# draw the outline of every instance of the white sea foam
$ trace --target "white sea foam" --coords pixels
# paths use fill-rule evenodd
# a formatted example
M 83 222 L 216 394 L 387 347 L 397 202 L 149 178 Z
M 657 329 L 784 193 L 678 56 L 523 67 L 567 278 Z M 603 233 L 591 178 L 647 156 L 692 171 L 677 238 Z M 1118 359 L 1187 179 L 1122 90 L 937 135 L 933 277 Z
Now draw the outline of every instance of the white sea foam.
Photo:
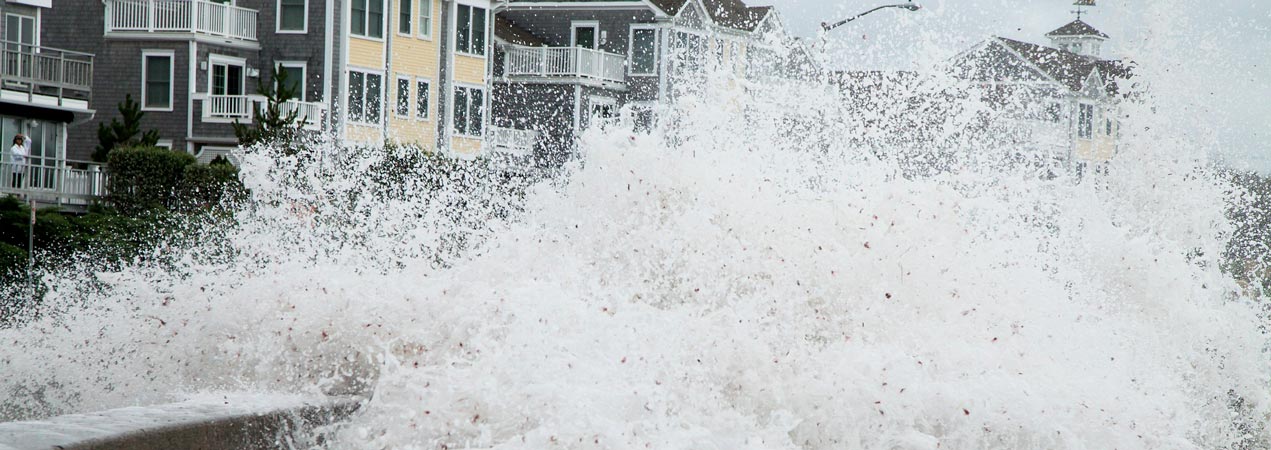
M 585 134 L 581 158 L 561 177 L 519 190 L 463 178 L 490 176 L 476 170 L 433 183 L 407 172 L 407 186 L 376 185 L 383 151 L 355 152 L 314 145 L 323 162 L 249 153 L 244 173 L 255 200 L 220 237 L 117 272 L 47 276 L 49 314 L 16 329 L 0 330 L 4 401 L 0 413 L 25 416 L 151 403 L 209 388 L 328 392 L 364 388 L 372 397 L 352 422 L 328 431 L 337 448 L 896 448 L 911 449 L 1222 448 L 1267 440 L 1266 343 L 1254 305 L 1218 267 L 1229 228 L 1223 209 L 1230 189 L 1201 163 L 1207 141 L 1182 128 L 1166 128 L 1189 110 L 1165 101 L 1128 109 L 1127 132 L 1109 177 L 1051 178 L 1009 157 L 1015 148 L 964 128 L 984 106 L 958 94 L 969 88 L 938 78 L 911 84 L 870 116 L 842 104 L 829 88 L 797 84 L 718 82 L 680 100 L 663 131 L 647 134 L 619 128 Z M 945 106 L 925 133 L 870 128 L 871 119 L 928 114 L 913 97 Z

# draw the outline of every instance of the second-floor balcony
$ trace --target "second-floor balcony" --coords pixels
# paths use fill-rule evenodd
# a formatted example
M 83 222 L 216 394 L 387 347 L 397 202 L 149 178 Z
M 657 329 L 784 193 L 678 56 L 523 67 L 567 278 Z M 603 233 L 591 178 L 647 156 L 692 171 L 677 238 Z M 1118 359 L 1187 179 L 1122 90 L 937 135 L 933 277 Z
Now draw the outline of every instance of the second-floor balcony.
M 202 118 L 204 122 L 219 123 L 228 123 L 237 122 L 245 124 L 253 122 L 254 118 L 253 111 L 259 109 L 263 115 L 267 106 L 267 99 L 259 95 L 200 95 L 202 102 Z M 296 115 L 295 121 L 299 127 L 308 130 L 320 130 L 325 117 L 326 107 L 324 103 L 290 100 L 280 104 L 280 112 L 284 117 L 294 111 Z
M 6 100 L 27 103 L 36 106 L 48 106 L 79 110 L 88 110 L 93 76 L 93 55 L 8 41 L 0 41 L 3 51 L 0 61 L 0 97 Z
M 626 60 L 623 55 L 578 47 L 535 47 L 514 45 L 508 47 L 505 56 L 504 75 L 509 78 L 531 81 L 535 79 L 550 80 L 567 80 L 584 82 L 591 81 L 600 84 L 621 84 L 625 82 Z
M 132 33 L 184 33 L 235 40 L 256 42 L 257 38 L 257 11 L 245 8 L 203 0 L 105 0 L 106 11 L 105 31 L 108 36 Z

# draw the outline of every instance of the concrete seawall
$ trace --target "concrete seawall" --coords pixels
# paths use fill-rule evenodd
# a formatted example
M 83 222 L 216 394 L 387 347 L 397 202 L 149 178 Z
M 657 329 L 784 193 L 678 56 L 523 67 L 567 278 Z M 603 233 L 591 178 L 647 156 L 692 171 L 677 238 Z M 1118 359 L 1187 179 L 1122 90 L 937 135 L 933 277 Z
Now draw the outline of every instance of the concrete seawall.
M 92 413 L 66 415 L 34 421 L 0 423 L 0 450 L 158 450 L 181 449 L 219 450 L 290 448 L 299 436 L 307 436 L 310 429 L 344 420 L 360 406 L 361 397 L 308 398 L 296 396 L 222 394 L 209 395 L 183 402 L 152 406 L 122 408 Z

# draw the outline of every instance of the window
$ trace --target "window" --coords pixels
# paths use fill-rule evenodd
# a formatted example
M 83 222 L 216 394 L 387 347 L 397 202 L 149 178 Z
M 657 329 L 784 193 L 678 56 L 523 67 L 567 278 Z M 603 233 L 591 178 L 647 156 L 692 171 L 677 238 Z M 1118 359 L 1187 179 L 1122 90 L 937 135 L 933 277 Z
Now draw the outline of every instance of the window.
M 212 56 L 209 58 L 211 67 L 210 86 L 209 94 L 214 95 L 244 95 L 245 76 L 244 61 Z
M 410 85 L 411 83 L 409 77 L 398 75 L 396 82 L 396 94 L 395 113 L 397 117 L 406 118 L 410 117 Z
M 460 136 L 482 136 L 484 113 L 484 93 L 482 88 L 457 86 L 454 92 L 453 129 Z
M 426 80 L 416 80 L 416 118 L 423 120 L 428 119 L 429 115 L 430 83 Z
M 38 32 L 35 28 L 36 22 L 34 17 L 14 14 L 5 14 L 5 31 L 4 38 L 9 42 L 4 46 L 7 62 L 4 75 L 16 75 L 24 77 L 31 77 L 34 69 L 33 56 L 18 56 L 22 54 L 30 55 L 37 51 L 32 47 L 37 44 Z
M 599 44 L 598 39 L 598 23 L 594 21 L 574 21 L 572 24 L 572 36 L 573 46 L 590 49 L 597 49 Z
M 475 55 L 485 55 L 486 10 L 482 8 L 459 4 L 457 8 L 457 20 L 455 46 L 457 52 Z
M 429 39 L 432 37 L 431 29 L 432 31 L 432 0 L 420 0 L 419 11 L 419 37 Z
M 1092 137 L 1092 132 L 1094 113 L 1094 105 L 1082 104 L 1079 107 L 1078 130 L 1078 135 L 1080 138 L 1089 139 Z
M 280 62 L 276 62 L 276 70 L 286 73 L 286 83 L 295 93 L 294 99 L 301 102 L 306 101 L 307 96 L 305 91 L 306 79 L 306 63 L 302 62 Z
M 1105 135 L 1110 136 L 1113 134 L 1113 123 L 1112 119 L 1105 119 Z
M 304 33 L 307 29 L 307 0 L 278 0 L 278 17 L 277 30 L 280 32 L 297 32 Z
M 352 0 L 351 5 L 351 34 L 355 36 L 374 38 L 383 38 L 384 0 Z
M 631 32 L 630 47 L 629 52 L 631 60 L 630 63 L 630 71 L 632 75 L 650 75 L 656 73 L 657 59 L 657 30 L 653 28 L 638 28 L 632 27 Z
M 169 52 L 143 52 L 143 69 L 142 73 L 143 81 L 142 103 L 143 109 L 152 110 L 172 110 L 173 84 L 173 54 Z
M 362 123 L 378 123 L 381 117 L 382 99 L 382 75 L 350 70 L 348 80 L 348 117 L 350 121 Z
M 398 33 L 406 35 L 410 35 L 412 31 L 411 23 L 413 16 L 411 4 L 413 0 L 400 0 L 399 13 L 399 28 Z

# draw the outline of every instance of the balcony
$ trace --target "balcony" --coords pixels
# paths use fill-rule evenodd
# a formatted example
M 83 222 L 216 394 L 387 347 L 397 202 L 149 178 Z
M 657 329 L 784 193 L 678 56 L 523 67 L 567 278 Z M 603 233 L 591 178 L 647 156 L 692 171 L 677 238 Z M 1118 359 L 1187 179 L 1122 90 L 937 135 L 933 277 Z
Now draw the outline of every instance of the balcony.
M 521 130 L 497 127 L 490 127 L 487 141 L 491 148 L 503 152 L 519 156 L 524 156 L 532 154 L 538 139 L 538 132 L 533 130 Z
M 267 105 L 266 98 L 259 95 L 200 95 L 196 97 L 202 100 L 202 118 L 204 122 L 215 123 L 228 123 L 237 122 L 246 124 L 254 121 L 253 111 L 258 110 L 264 115 Z M 326 111 L 326 105 L 318 102 L 303 102 L 292 100 L 281 103 L 280 108 L 280 113 L 286 115 L 296 111 L 296 123 L 302 128 L 308 130 L 321 130 Z
M 50 158 L 31 157 L 27 163 L 15 168 L 13 163 L 7 160 L 0 162 L 0 194 L 12 194 L 35 200 L 41 203 L 62 205 L 85 206 L 107 194 L 107 173 L 100 168 L 98 163 Z M 21 174 L 20 178 L 15 176 Z
M 310 130 L 321 130 L 322 124 L 325 118 L 325 105 L 321 103 L 311 102 L 287 101 L 280 104 L 280 111 L 284 116 L 294 111 L 296 112 L 296 121 L 303 129 Z M 261 103 L 262 111 L 267 104 Z
M 5 100 L 26 103 L 36 106 L 46 106 L 85 111 L 89 109 L 93 69 L 93 55 L 52 48 L 24 44 L 8 41 L 0 41 L 3 46 L 3 53 L 0 59 L 0 97 Z
M 505 56 L 504 75 L 509 79 L 528 82 L 543 81 L 549 82 L 556 81 L 575 82 L 614 87 L 622 86 L 625 82 L 625 57 L 622 55 L 578 47 L 533 47 L 512 45 L 508 47 Z
M 202 0 L 105 0 L 106 9 L 105 32 L 107 36 L 170 34 L 186 34 L 218 38 L 229 41 L 257 42 L 257 11 L 245 8 Z

